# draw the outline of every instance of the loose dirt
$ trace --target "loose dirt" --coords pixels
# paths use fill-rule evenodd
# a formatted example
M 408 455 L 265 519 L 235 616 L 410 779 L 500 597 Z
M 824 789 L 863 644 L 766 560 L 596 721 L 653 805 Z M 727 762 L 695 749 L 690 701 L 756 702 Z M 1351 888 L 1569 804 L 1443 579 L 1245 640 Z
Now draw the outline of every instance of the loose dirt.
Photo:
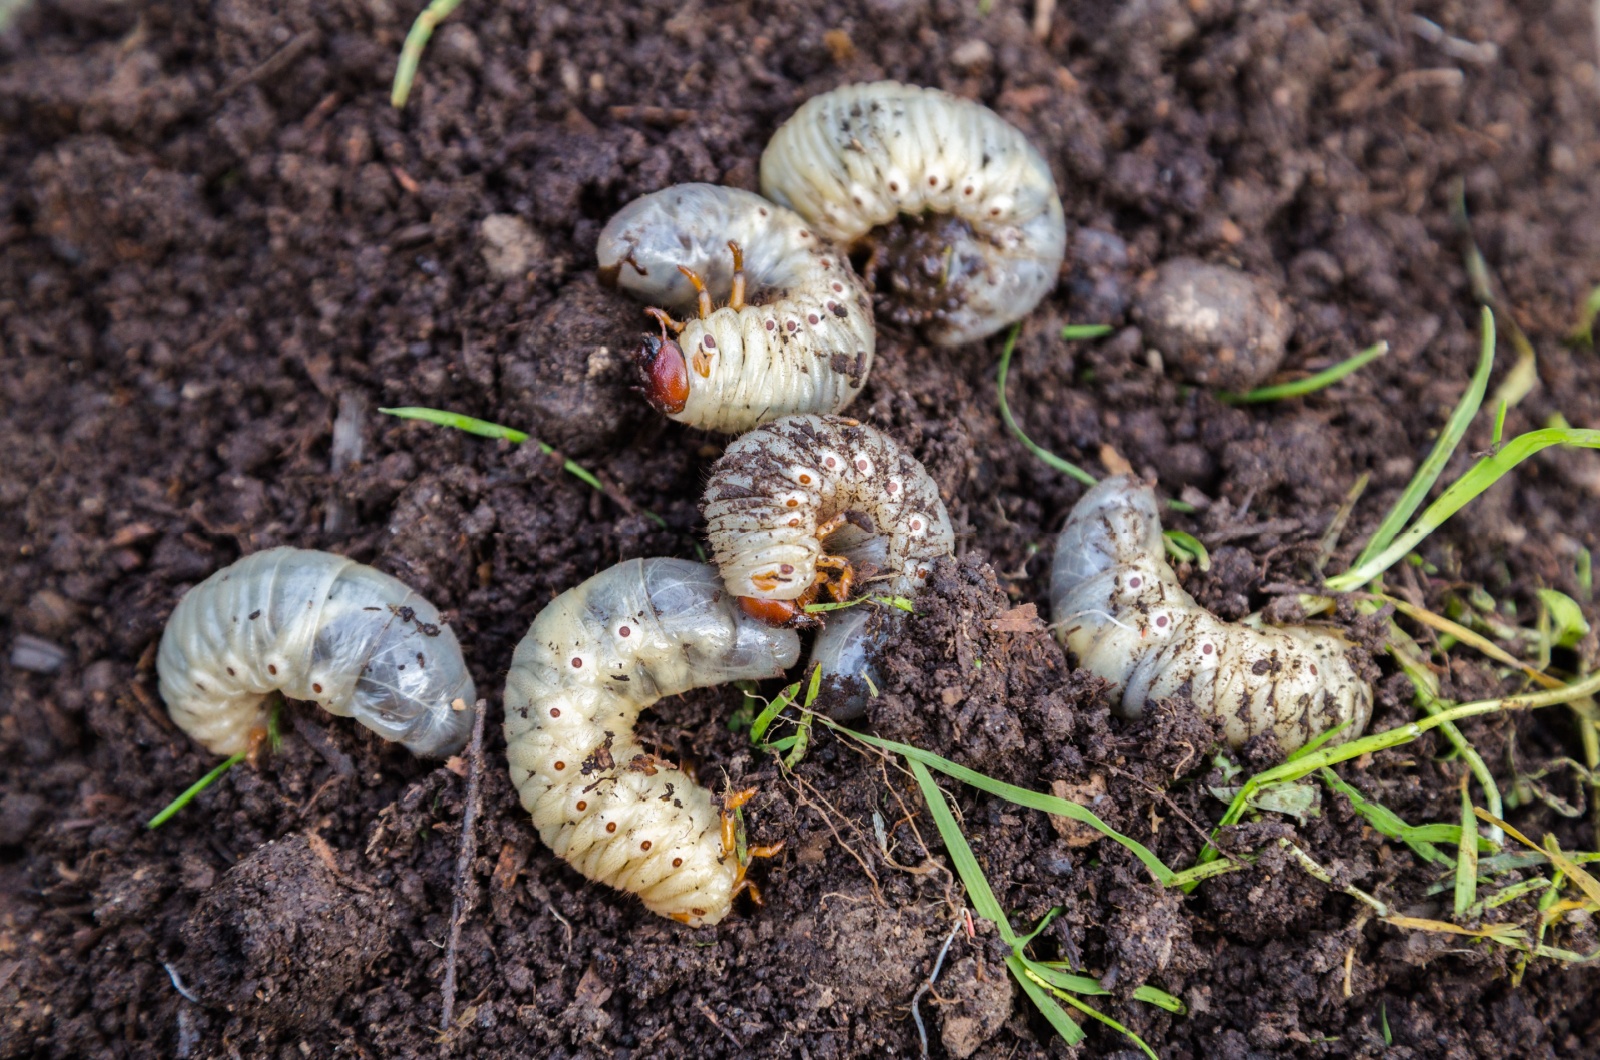
M 788 847 L 755 871 L 767 904 L 691 933 L 583 880 L 538 844 L 512 793 L 491 724 L 474 893 L 462 934 L 455 1025 L 437 1029 L 465 779 L 306 707 L 262 769 L 238 768 L 154 834 L 142 822 L 213 764 L 164 717 L 150 664 L 162 624 L 182 590 L 243 553 L 279 544 L 329 548 L 378 565 L 447 607 L 492 711 L 515 640 L 552 596 L 623 557 L 696 554 L 702 480 L 722 441 L 661 421 L 629 389 L 628 356 L 646 318 L 593 283 L 594 237 L 622 203 L 676 181 L 753 186 L 764 141 L 806 96 L 846 82 L 892 76 L 981 99 L 1026 131 L 1054 166 L 1070 225 L 1063 283 L 1023 326 L 1010 388 L 1014 411 L 1039 443 L 1097 472 L 1126 463 L 1205 504 L 1173 522 L 1212 546 L 1212 569 L 1183 572 L 1199 601 L 1234 619 L 1314 580 L 1319 538 L 1358 475 L 1371 480 L 1328 570 L 1340 570 L 1415 470 L 1472 372 L 1477 316 L 1448 206 L 1460 179 L 1481 249 L 1538 353 L 1539 385 L 1507 416 L 1507 436 L 1547 423 L 1600 424 L 1600 364 L 1560 341 L 1600 272 L 1600 92 L 1592 4 L 1184 2 L 465 5 L 435 35 L 407 110 L 388 106 L 394 60 L 417 6 L 382 0 L 125 4 L 64 0 L 27 9 L 0 38 L 0 534 L 0 635 L 41 637 L 62 665 L 48 674 L 0 662 L 0 1056 L 880 1056 L 918 1053 L 912 1000 L 953 931 L 939 979 L 917 1002 L 933 1056 L 1067 1056 L 1010 980 L 994 926 L 957 917 L 964 901 L 913 781 L 893 762 L 823 731 L 792 775 L 727 726 L 741 695 L 727 687 L 661 704 L 643 731 L 710 781 L 760 786 L 745 816 L 755 841 Z M 1061 906 L 1032 952 L 1070 961 L 1114 992 L 1096 1001 L 1165 1056 L 1592 1056 L 1600 1037 L 1593 972 L 1537 960 L 1516 989 L 1502 949 L 1375 923 L 1354 900 L 1306 876 L 1273 842 L 1289 834 L 1346 881 L 1420 917 L 1444 911 L 1430 872 L 1324 791 L 1321 816 L 1241 824 L 1226 843 L 1261 860 L 1183 897 L 1163 892 L 1122 847 L 953 783 L 949 787 L 975 853 L 1019 931 Z M 889 430 L 927 465 L 947 499 L 961 543 L 899 635 L 864 726 L 1021 785 L 1070 793 L 1174 866 L 1190 865 L 1221 808 L 1211 726 L 1181 701 L 1126 723 L 1021 607 L 1045 604 L 1049 544 L 1081 487 L 1030 456 L 1001 425 L 994 379 L 1000 342 L 932 349 L 884 315 L 876 370 L 852 413 Z M 1293 316 L 1283 369 L 1319 369 L 1382 338 L 1393 352 L 1346 382 L 1302 401 L 1229 408 L 1149 355 L 1130 308 L 1158 264 L 1185 256 L 1235 266 L 1268 283 Z M 1429 607 L 1471 583 L 1531 614 L 1539 585 L 1578 595 L 1577 555 L 1600 545 L 1600 457 L 1552 451 L 1528 462 L 1427 543 L 1431 569 L 1402 568 L 1393 585 Z M 1452 820 L 1461 767 L 1433 737 L 1340 768 L 1346 778 L 1412 822 Z M 1462 726 L 1498 775 L 1581 753 L 1569 714 L 1556 710 Z M 561 472 L 560 457 L 378 415 L 399 404 L 447 408 L 525 429 L 595 470 L 604 494 Z M 1592 849 L 1591 828 L 1534 803 L 1512 815 L 1525 832 Z M 1508 689 L 1480 659 L 1459 652 L 1442 692 L 1460 701 Z M 1374 726 L 1411 717 L 1409 685 L 1386 667 Z M 1126 1038 L 1091 1022 L 1084 1055 L 1130 1055 Z M 1145 981 L 1185 1000 L 1181 1017 L 1130 999 Z M 1065 323 L 1115 324 L 1108 339 L 1062 342 Z M 1491 441 L 1480 423 L 1447 474 Z

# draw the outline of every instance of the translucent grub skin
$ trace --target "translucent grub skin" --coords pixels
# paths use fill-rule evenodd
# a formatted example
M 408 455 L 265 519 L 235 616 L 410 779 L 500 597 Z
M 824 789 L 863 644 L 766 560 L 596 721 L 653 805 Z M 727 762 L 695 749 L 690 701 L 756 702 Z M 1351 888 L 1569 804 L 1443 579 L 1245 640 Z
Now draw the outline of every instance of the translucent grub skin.
M 661 311 L 662 337 L 647 337 L 639 357 L 647 399 L 671 419 L 707 430 L 734 435 L 790 413 L 835 413 L 854 401 L 870 372 L 876 344 L 870 297 L 846 257 L 796 214 L 750 192 L 705 184 L 683 184 L 635 199 L 609 221 L 598 240 L 597 255 L 602 279 Z M 676 334 L 667 334 L 672 313 L 684 317 Z M 742 258 L 742 273 L 736 270 L 734 246 Z
M 1150 701 L 1186 693 L 1201 713 L 1222 718 L 1226 741 L 1236 748 L 1258 734 L 1273 731 L 1286 754 L 1333 727 L 1349 724 L 1334 740 L 1339 743 L 1358 736 L 1371 718 L 1374 694 L 1347 658 L 1348 641 L 1335 630 L 1302 626 L 1265 627 L 1253 621 L 1226 623 L 1201 607 L 1182 589 L 1166 558 L 1154 490 L 1128 476 L 1115 476 L 1091 488 L 1072 510 L 1058 540 L 1052 572 L 1051 601 L 1056 634 L 1083 667 L 1112 683 L 1123 717 L 1138 717 Z
M 875 230 L 924 215 L 948 215 L 960 223 L 931 229 L 943 253 L 927 251 L 928 234 L 890 239 L 907 245 L 889 282 L 924 307 L 923 331 L 936 343 L 955 344 L 981 339 L 1026 316 L 1054 288 L 1064 255 L 1066 235 L 1063 211 L 1050 167 L 1024 135 L 985 106 L 934 89 L 884 81 L 845 86 L 809 99 L 778 129 L 761 157 L 762 194 L 804 217 L 823 238 L 854 247 Z
M 587 878 L 637 895 L 651 911 L 695 927 L 713 925 L 726 916 L 745 876 L 733 848 L 726 806 L 677 766 L 645 751 L 633 732 L 639 713 L 664 697 L 731 681 L 779 676 L 799 658 L 798 634 L 745 616 L 712 567 L 676 558 L 632 559 L 607 569 L 559 596 L 541 611 L 515 650 L 505 692 L 505 730 L 512 783 L 545 844 Z
M 819 581 L 843 569 L 850 572 L 858 587 L 877 594 L 911 596 L 924 585 L 936 558 L 953 555 L 954 536 L 947 510 L 925 468 L 886 433 L 844 417 L 789 416 L 734 440 L 711 470 L 703 507 L 715 561 L 732 593 L 755 602 L 799 602 L 811 598 Z M 879 642 L 888 633 L 887 623 L 867 620 L 872 611 L 862 607 L 826 615 L 811 656 L 828 673 L 852 677 L 871 652 L 857 637 Z
M 472 730 L 476 692 L 456 637 L 433 606 L 400 581 L 369 566 L 327 552 L 280 547 L 252 554 L 212 575 L 182 597 L 165 628 L 157 660 L 160 692 L 176 725 L 215 755 L 231 755 L 248 750 L 252 733 L 264 727 L 269 693 L 316 703 L 332 714 L 350 718 L 422 756 L 445 756 L 463 748 Z

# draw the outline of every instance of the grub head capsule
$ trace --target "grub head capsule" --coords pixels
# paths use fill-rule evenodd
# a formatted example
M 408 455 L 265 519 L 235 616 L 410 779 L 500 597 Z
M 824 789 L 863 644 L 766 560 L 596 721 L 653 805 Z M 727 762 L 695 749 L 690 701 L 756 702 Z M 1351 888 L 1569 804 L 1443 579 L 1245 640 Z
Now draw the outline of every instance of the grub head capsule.
M 681 412 L 687 403 L 690 392 L 690 385 L 688 364 L 678 343 L 669 337 L 646 335 L 635 355 L 642 389 L 647 401 L 660 413 L 671 415 Z

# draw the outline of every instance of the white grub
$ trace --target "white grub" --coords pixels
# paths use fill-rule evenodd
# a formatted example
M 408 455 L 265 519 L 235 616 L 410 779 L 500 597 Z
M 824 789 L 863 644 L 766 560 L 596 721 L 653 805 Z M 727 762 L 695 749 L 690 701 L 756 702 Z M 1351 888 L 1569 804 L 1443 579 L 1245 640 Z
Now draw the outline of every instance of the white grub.
M 922 586 L 937 557 L 953 554 L 953 530 L 936 485 L 919 462 L 879 429 L 840 417 L 793 415 L 746 434 L 731 443 L 711 471 L 703 507 L 715 560 L 730 590 L 738 596 L 777 601 L 797 600 L 812 590 L 825 546 L 819 531 L 828 530 L 828 547 L 856 567 L 872 565 L 885 580 L 873 583 L 874 591 L 907 595 Z
M 765 196 L 800 213 L 825 238 L 849 245 L 905 215 L 944 214 L 964 221 L 964 231 L 949 235 L 938 284 L 950 297 L 925 325 L 933 341 L 951 345 L 980 339 L 1027 315 L 1054 288 L 1065 250 L 1065 219 L 1050 167 L 1023 134 L 986 107 L 939 90 L 883 81 L 845 86 L 809 99 L 776 133 L 761 156 L 761 185 Z
M 805 621 L 801 607 L 824 586 L 838 600 L 849 596 L 853 585 L 876 594 L 911 596 L 924 585 L 936 558 L 953 554 L 954 535 L 944 503 L 926 469 L 881 430 L 839 417 L 791 416 L 753 431 L 733 442 L 712 470 L 703 506 L 715 559 L 731 591 L 750 600 L 744 606 L 772 621 Z M 810 657 L 830 678 L 829 711 L 836 717 L 851 718 L 865 711 L 866 680 L 876 681 L 874 659 L 900 611 L 882 612 L 863 606 L 826 616 Z
M 1129 476 L 1116 476 L 1094 486 L 1073 509 L 1058 540 L 1052 573 L 1051 600 L 1056 633 L 1084 668 L 1113 683 L 1123 717 L 1138 717 L 1150 701 L 1186 693 L 1202 714 L 1221 717 L 1227 742 L 1235 747 L 1264 732 L 1274 732 L 1283 751 L 1291 752 L 1332 727 L 1349 724 L 1334 740 L 1339 743 L 1359 735 L 1371 717 L 1374 695 L 1345 655 L 1349 644 L 1336 630 L 1302 626 L 1264 627 L 1255 618 L 1239 623 L 1224 622 L 1197 604 L 1182 588 L 1166 559 L 1154 491 Z
M 546 845 L 586 877 L 638 895 L 650 910 L 695 927 L 717 924 L 728 912 L 743 878 L 743 869 L 725 838 L 723 808 L 681 768 L 646 752 L 633 733 L 638 714 L 664 697 L 733 680 L 776 677 L 799 658 L 798 635 L 745 616 L 712 567 L 678 559 L 657 558 L 623 561 L 562 594 L 542 610 L 515 651 L 505 693 L 507 755 L 513 784 Z
M 704 184 L 683 184 L 636 199 L 612 218 L 599 237 L 597 255 L 602 279 L 645 302 L 686 319 L 675 335 L 647 339 L 640 357 L 646 395 L 657 409 L 684 424 L 732 435 L 793 412 L 837 412 L 856 398 L 871 368 L 876 338 L 870 300 L 845 255 L 822 239 L 797 215 L 750 192 Z M 705 301 L 680 267 L 698 276 L 708 295 Z M 743 265 L 741 288 L 730 243 L 738 248 Z
M 248 749 L 252 731 L 264 726 L 269 693 L 317 703 L 332 714 L 350 718 L 422 756 L 445 756 L 462 748 L 471 732 L 476 693 L 455 636 L 433 606 L 400 581 L 373 568 L 327 552 L 280 547 L 252 554 L 213 575 L 182 597 L 165 628 L 157 660 L 160 692 L 176 725 L 215 755 L 231 755 Z

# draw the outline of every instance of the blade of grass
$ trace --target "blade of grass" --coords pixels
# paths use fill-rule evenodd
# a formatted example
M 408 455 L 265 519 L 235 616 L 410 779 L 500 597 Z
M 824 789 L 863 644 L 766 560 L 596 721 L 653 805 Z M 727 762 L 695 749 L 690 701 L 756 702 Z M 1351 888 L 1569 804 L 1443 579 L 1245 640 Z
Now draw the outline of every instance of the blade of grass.
M 1250 796 L 1261 787 L 1277 782 L 1297 780 L 1321 768 L 1407 743 L 1444 724 L 1486 714 L 1536 709 L 1568 702 L 1600 691 L 1600 673 L 1556 690 L 1478 701 L 1447 708 L 1426 718 L 1368 735 L 1334 747 L 1325 747 L 1310 755 L 1266 770 L 1246 780 L 1218 824 L 1218 828 L 1236 823 L 1242 816 Z M 1208 843 L 1197 860 L 1202 864 L 1215 860 L 1219 853 L 1214 845 Z
M 1577 862 L 1562 851 L 1553 834 L 1547 832 L 1543 847 L 1535 844 L 1511 825 L 1480 808 L 1474 808 L 1478 817 L 1501 828 L 1508 834 L 1531 849 L 1545 854 L 1554 866 L 1575 883 L 1590 901 L 1600 905 L 1600 882 Z
M 194 798 L 228 771 L 246 758 L 246 752 L 239 752 L 220 763 L 193 784 L 147 822 L 147 829 L 153 830 L 161 826 L 191 802 Z
M 404 419 L 417 420 L 451 428 L 480 437 L 506 440 L 516 444 L 531 443 L 546 455 L 560 456 L 555 448 L 519 430 L 457 413 L 424 407 L 398 407 L 394 408 L 380 408 L 378 412 Z M 566 472 L 615 501 L 626 510 L 633 510 L 632 505 L 613 494 L 593 473 L 570 459 L 563 457 L 562 467 Z M 659 515 L 646 509 L 638 509 L 641 513 L 663 528 L 667 525 Z
M 1009 367 L 1021 326 L 1020 322 L 1009 331 L 1000 359 L 997 377 L 998 394 L 1001 417 L 1009 431 L 1029 452 L 1052 468 L 1065 474 L 1086 486 L 1093 486 L 1098 481 L 1095 477 L 1076 465 L 1059 457 L 1035 443 L 1022 430 L 1012 414 L 1007 398 L 1007 382 Z
M 909 597 L 899 596 L 874 596 L 857 597 L 846 601 L 806 604 L 803 611 L 810 614 L 831 612 L 856 607 L 864 603 L 874 603 L 893 608 L 909 613 L 915 613 L 913 601 Z
M 1373 594 L 1375 599 L 1393 606 L 1399 612 L 1438 631 L 1449 635 L 1500 663 L 1517 669 L 1530 679 L 1548 688 L 1562 688 L 1562 682 L 1553 676 L 1541 672 L 1521 661 L 1482 635 L 1446 617 L 1416 606 L 1400 598 L 1384 593 Z
M 1497 908 L 1532 893 L 1549 887 L 1551 882 L 1548 878 L 1540 876 L 1520 882 L 1505 888 L 1486 898 L 1482 904 L 1485 911 Z
M 1357 502 L 1364 493 L 1370 481 L 1370 474 L 1363 471 L 1347 493 L 1319 542 L 1319 547 L 1315 563 L 1316 568 L 1320 574 L 1335 550 Z
M 1085 996 L 1111 996 L 1111 991 L 1104 989 L 1096 979 L 1064 971 L 1066 966 L 1061 962 L 1030 960 L 1029 964 L 1046 983 Z M 1133 996 L 1137 999 L 1179 1015 L 1186 1014 L 1187 1008 L 1180 999 L 1164 991 L 1147 985 L 1136 988 Z
M 1300 380 L 1258 388 L 1244 393 L 1218 392 L 1217 397 L 1226 404 L 1252 404 L 1269 402 L 1303 396 L 1331 385 L 1390 352 L 1388 342 L 1381 341 L 1328 368 Z
M 1372 827 L 1382 835 L 1404 842 L 1424 860 L 1446 866 L 1451 865 L 1451 859 L 1429 841 L 1418 837 L 1414 828 L 1385 806 L 1367 799 L 1360 791 L 1340 778 L 1332 769 L 1325 767 L 1318 772 L 1323 780 L 1348 799 L 1355 811 Z
M 1083 1030 L 1057 1003 L 1057 998 L 1122 1033 L 1154 1059 L 1155 1055 L 1138 1036 L 1119 1023 L 1050 984 L 1039 972 L 1043 967 L 1022 953 L 1022 948 L 1028 940 L 1017 936 L 991 888 L 947 802 L 947 797 L 925 765 L 913 758 L 909 764 L 976 913 L 994 923 L 1002 939 L 1014 949 L 1006 958 L 1007 966 L 1034 1004 L 1069 1045 L 1080 1043 L 1085 1037 Z M 1167 1000 L 1177 1001 L 1160 992 L 1155 992 Z
M 1102 337 L 1110 333 L 1114 330 L 1113 326 L 1104 324 L 1092 324 L 1088 325 L 1068 325 L 1063 327 L 1059 336 L 1064 340 L 1090 340 Z
M 946 796 L 924 764 L 913 759 L 910 763 L 911 770 L 918 783 L 950 856 L 963 882 L 974 910 L 982 917 L 993 922 L 1006 945 L 1014 945 L 1018 939 L 1004 911 L 994 894 L 948 804 Z
M 1452 721 L 1441 724 L 1441 731 L 1467 764 L 1472 775 L 1479 783 L 1491 811 L 1498 814 L 1503 812 L 1503 797 L 1491 772 L 1477 750 Z M 1430 715 L 1437 715 L 1450 705 L 1448 701 L 1439 699 L 1435 693 L 1435 685 L 1418 659 L 1411 658 L 1396 644 L 1390 644 L 1390 653 L 1413 682 L 1417 704 Z M 1497 847 L 1504 837 L 1497 831 L 1491 829 L 1490 840 Z
M 406 103 L 419 65 L 421 56 L 436 26 L 451 14 L 459 5 L 462 0 L 433 0 L 417 17 L 407 35 L 397 66 L 391 94 L 391 106 L 396 109 L 402 109 Z
M 1569 342 L 1586 346 L 1593 346 L 1593 324 L 1600 315 L 1600 286 L 1596 286 L 1588 295 L 1580 311 L 1577 323 L 1569 336 Z
M 1159 882 L 1166 884 L 1175 875 L 1156 855 L 1138 842 L 1117 832 L 1090 811 L 1076 803 L 997 780 L 919 748 L 850 730 L 819 714 L 818 720 L 832 729 L 869 745 L 901 755 L 914 763 L 933 767 L 952 777 L 1018 805 L 1083 822 L 1125 847 L 1139 859 Z
M 1170 529 L 1163 531 L 1163 539 L 1166 550 L 1181 562 L 1194 562 L 1202 572 L 1209 571 L 1211 564 L 1208 550 L 1198 539 L 1183 531 Z
M 185 807 L 197 796 L 235 766 L 248 758 L 250 752 L 244 751 L 229 757 L 205 774 L 147 822 L 147 829 L 153 830 L 164 824 Z M 281 745 L 280 713 L 282 708 L 282 700 L 276 696 L 266 719 L 267 747 L 275 754 Z
M 1362 570 L 1391 543 L 1424 500 L 1462 439 L 1481 405 L 1493 364 L 1495 331 L 1492 312 L 1485 306 L 1482 311 L 1480 358 L 1472 379 L 1429 455 L 1413 477 L 1407 488 L 1368 541 L 1349 572 L 1328 581 L 1330 589 L 1337 582 L 1348 588 L 1354 588 L 1371 580 L 1375 573 L 1351 584 L 1353 572 Z
M 751 743 L 761 746 L 766 732 L 772 723 L 784 709 L 794 701 L 799 692 L 800 683 L 798 681 L 781 690 L 756 716 L 750 727 Z
M 1022 957 L 1014 953 L 1006 956 L 1007 967 L 1037 1009 L 1044 1015 L 1058 1035 L 1070 1046 L 1079 1045 L 1086 1037 L 1086 1033 L 1057 1003 L 1052 993 L 1033 978 Z
M 1461 835 L 1457 853 L 1456 878 L 1454 892 L 1454 913 L 1457 920 L 1463 920 L 1476 899 L 1477 869 L 1477 836 L 1476 821 L 1468 788 L 1469 774 L 1464 772 L 1460 781 L 1461 822 Z
M 1500 450 L 1482 459 L 1452 485 L 1418 517 L 1415 523 L 1381 552 L 1326 583 L 1331 591 L 1346 591 L 1365 585 L 1411 551 L 1424 539 L 1463 507 L 1527 458 L 1553 445 L 1568 445 L 1591 449 L 1600 448 L 1600 430 L 1569 428 L 1544 428 L 1520 435 L 1504 445 Z
M 1139 1036 L 1112 1018 L 1102 1013 L 1066 992 L 1044 984 L 1049 991 L 1056 997 L 1087 1015 L 1119 1032 L 1134 1043 L 1152 1060 L 1160 1060 L 1157 1056 Z M 1033 969 L 1032 963 L 1025 960 L 1025 972 L 1038 983 L 1043 981 Z
M 1035 443 L 1018 425 L 1011 411 L 1007 396 L 1007 382 L 1010 364 L 1022 325 L 1018 321 L 1008 334 L 999 363 L 997 375 L 998 402 L 1002 419 L 1009 431 L 1029 452 L 1053 469 L 1065 474 L 1086 486 L 1094 486 L 1098 480 L 1090 473 Z M 1168 500 L 1166 506 L 1175 511 L 1191 513 L 1196 510 L 1192 505 L 1176 500 Z M 1094 337 L 1087 335 L 1068 335 L 1072 328 L 1063 329 L 1063 337 Z M 1106 331 L 1111 330 L 1107 325 L 1080 326 L 1083 330 L 1105 327 Z

